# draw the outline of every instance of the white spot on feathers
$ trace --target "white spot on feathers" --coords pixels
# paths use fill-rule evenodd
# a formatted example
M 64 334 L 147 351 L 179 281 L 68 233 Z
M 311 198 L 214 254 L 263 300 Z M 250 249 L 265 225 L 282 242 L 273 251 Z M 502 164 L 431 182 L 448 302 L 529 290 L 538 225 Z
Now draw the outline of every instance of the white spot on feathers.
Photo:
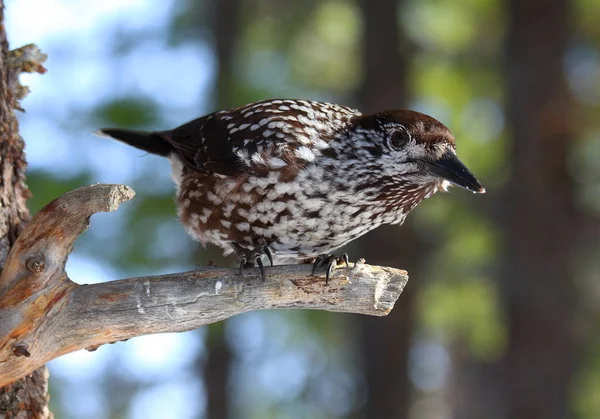
M 283 160 L 277 157 L 274 157 L 269 160 L 269 165 L 271 168 L 278 169 L 287 166 L 287 163 Z
M 273 205 L 273 210 L 277 213 L 284 211 L 287 205 L 283 202 L 279 201 Z
M 315 159 L 315 155 L 308 147 L 302 146 L 295 151 L 295 155 L 299 158 L 305 160 L 309 162 L 313 161 Z
M 216 205 L 220 205 L 223 201 L 221 198 L 211 191 L 208 191 L 207 195 L 207 199 L 212 203 Z
M 183 163 L 179 157 L 174 153 L 169 154 L 169 159 L 171 164 L 172 174 L 171 176 L 174 182 L 177 186 L 178 189 L 181 184 L 183 176 Z
M 236 228 L 241 231 L 250 231 L 250 224 L 246 222 L 236 223 Z

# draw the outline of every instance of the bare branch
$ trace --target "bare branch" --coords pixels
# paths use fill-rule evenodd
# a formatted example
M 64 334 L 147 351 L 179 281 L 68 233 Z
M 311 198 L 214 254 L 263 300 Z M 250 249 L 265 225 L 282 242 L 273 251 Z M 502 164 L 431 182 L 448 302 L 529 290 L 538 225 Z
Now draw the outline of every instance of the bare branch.
M 87 228 L 90 215 L 97 212 L 115 210 L 119 204 L 133 197 L 133 191 L 124 185 L 95 185 L 73 191 L 54 201 L 38 213 L 18 238 L 9 255 L 0 279 L 0 387 L 22 377 L 48 361 L 66 353 L 85 348 L 93 349 L 102 344 L 153 333 L 186 331 L 252 310 L 284 308 L 314 309 L 382 316 L 390 312 L 407 282 L 407 275 L 405 271 L 356 263 L 351 269 L 340 268 L 336 271 L 329 285 L 325 286 L 323 277 L 311 277 L 309 265 L 266 267 L 267 281 L 262 283 L 258 269 L 248 269 L 240 277 L 236 270 L 209 268 L 178 274 L 128 279 L 92 285 L 77 285 L 67 277 L 64 267 L 74 241 Z

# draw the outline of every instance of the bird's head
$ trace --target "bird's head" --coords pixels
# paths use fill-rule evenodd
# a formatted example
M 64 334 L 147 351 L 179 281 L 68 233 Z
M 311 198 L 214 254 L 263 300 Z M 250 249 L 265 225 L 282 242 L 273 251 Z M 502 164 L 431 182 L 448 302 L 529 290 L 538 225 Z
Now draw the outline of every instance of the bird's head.
M 418 112 L 406 110 L 391 110 L 357 117 L 355 121 L 356 133 L 368 143 L 367 148 L 371 154 L 376 153 L 380 173 L 397 183 L 427 186 L 433 186 L 435 190 L 446 190 L 449 185 L 455 185 L 475 193 L 485 193 L 485 189 L 479 181 L 457 157 L 454 136 L 446 126 L 432 117 Z

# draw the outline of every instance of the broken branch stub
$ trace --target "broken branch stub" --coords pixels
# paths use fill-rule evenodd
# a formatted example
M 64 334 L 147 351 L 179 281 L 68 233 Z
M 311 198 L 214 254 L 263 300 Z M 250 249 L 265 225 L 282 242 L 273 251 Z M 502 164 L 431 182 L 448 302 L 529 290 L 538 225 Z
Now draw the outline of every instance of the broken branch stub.
M 35 216 L 18 237 L 9 254 L 0 277 L 0 297 L 9 292 L 15 296 L 14 304 L 22 302 L 41 289 L 53 288 L 56 282 L 61 282 L 65 274 L 64 267 L 76 238 L 88 228 L 90 215 L 100 212 L 108 212 L 116 210 L 121 203 L 130 200 L 134 195 L 133 190 L 126 185 L 103 185 L 99 184 L 77 189 L 66 194 L 47 205 Z M 17 295 L 15 289 L 24 291 Z M 4 303 L 0 308 L 5 308 Z
M 327 287 L 322 277 L 313 277 L 308 265 L 266 267 L 267 282 L 261 282 L 259 269 L 247 269 L 240 277 L 236 270 L 211 268 L 178 274 L 126 279 L 98 284 L 80 286 L 70 280 L 63 269 L 75 239 L 87 228 L 91 214 L 116 210 L 119 204 L 132 198 L 134 194 L 129 187 L 122 185 L 94 185 L 72 191 L 52 202 L 37 214 L 21 234 L 12 248 L 0 277 L 0 387 L 27 374 L 48 361 L 66 353 L 85 348 L 93 349 L 103 344 L 146 334 L 189 330 L 252 310 L 279 308 L 303 308 L 384 316 L 390 312 L 408 280 L 406 271 L 356 263 L 352 269 L 337 269 Z

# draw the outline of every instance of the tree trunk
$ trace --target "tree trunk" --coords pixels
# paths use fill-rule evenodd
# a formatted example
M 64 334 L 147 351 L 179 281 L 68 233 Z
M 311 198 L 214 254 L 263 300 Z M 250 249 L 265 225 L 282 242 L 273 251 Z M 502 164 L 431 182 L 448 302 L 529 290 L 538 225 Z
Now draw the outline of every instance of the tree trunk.
M 239 33 L 241 0 L 217 0 L 211 3 L 211 12 L 212 33 L 214 37 L 215 52 L 217 65 L 217 73 L 213 95 L 213 103 L 216 109 L 222 109 L 237 105 L 233 99 L 236 91 L 233 76 L 235 49 Z M 225 338 L 225 324 L 220 323 L 207 327 L 207 355 L 204 365 L 204 378 L 207 394 L 207 419 L 226 419 L 230 416 L 229 381 L 233 354 Z
M 359 346 L 362 353 L 367 389 L 367 401 L 361 413 L 365 418 L 407 418 L 409 409 L 411 388 L 408 373 L 408 357 L 413 326 L 413 307 L 421 270 L 421 263 L 429 251 L 428 247 L 415 233 L 409 221 L 404 227 L 382 227 L 370 233 L 353 245 L 354 258 L 363 257 L 370 263 L 380 262 L 387 266 L 400 267 L 408 270 L 410 276 L 419 279 L 410 282 L 392 313 L 388 317 L 379 319 L 360 318 L 361 330 Z M 364 112 L 403 108 L 407 101 L 407 54 L 405 42 L 398 24 L 398 10 L 402 2 L 361 0 L 359 3 L 364 23 L 363 58 L 365 73 L 363 84 L 358 94 L 357 106 Z
M 507 114 L 512 141 L 512 154 L 508 156 L 511 169 L 503 206 L 506 255 L 502 272 L 499 276 L 509 331 L 507 351 L 500 365 L 499 406 L 504 406 L 504 417 L 515 419 L 556 419 L 569 417 L 569 386 L 575 370 L 575 353 L 577 344 L 574 327 L 577 301 L 574 272 L 576 246 L 582 235 L 582 218 L 575 208 L 575 185 L 567 170 L 568 151 L 575 136 L 575 125 L 569 119 L 572 114 L 572 102 L 569 96 L 563 71 L 563 62 L 568 40 L 569 0 L 532 1 L 510 0 L 508 4 L 508 35 L 506 46 L 508 89 Z
M 25 184 L 25 174 L 26 164 L 24 154 L 24 143 L 18 132 L 18 123 L 13 109 L 18 105 L 14 82 L 21 70 L 17 68 L 11 68 L 8 43 L 4 23 L 4 2 L 0 0 L 0 142 L 0 264 L 4 265 L 8 252 L 29 216 L 26 202 L 31 193 Z M 30 375 L 10 385 L 0 388 L 0 418 L 51 418 L 52 414 L 48 411 L 48 403 L 49 397 L 47 389 L 48 370 L 43 366 Z
M 204 379 L 207 396 L 207 406 L 206 419 L 227 419 L 230 415 L 231 408 L 229 394 L 229 381 L 232 359 L 232 351 L 224 336 L 225 326 L 224 322 L 208 325 L 206 342 L 207 356 L 203 364 Z

